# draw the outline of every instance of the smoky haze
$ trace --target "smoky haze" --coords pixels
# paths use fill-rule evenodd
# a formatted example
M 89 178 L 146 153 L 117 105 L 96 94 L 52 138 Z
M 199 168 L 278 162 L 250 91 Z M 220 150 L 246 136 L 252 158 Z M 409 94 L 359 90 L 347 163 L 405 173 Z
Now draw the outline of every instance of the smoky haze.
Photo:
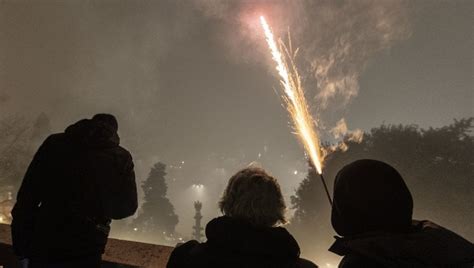
M 289 1 L 207 1 L 0 1 L 0 117 L 19 114 L 31 118 L 42 112 L 48 115 L 55 131 L 61 131 L 69 124 L 99 112 L 108 112 L 117 115 L 122 142 L 133 154 L 139 180 L 145 179 L 151 166 L 159 160 L 168 165 L 168 195 L 179 217 L 178 231 L 189 238 L 193 221 L 193 200 L 203 200 L 204 223 L 219 214 L 216 203 L 228 179 L 234 172 L 253 161 L 258 161 L 279 179 L 286 198 L 292 195 L 307 171 L 304 153 L 289 128 L 288 117 L 274 89 L 278 87 L 277 77 L 258 22 L 258 16 L 264 14 L 278 36 L 285 38 L 289 28 L 293 45 L 300 48 L 298 61 L 312 109 L 323 127 L 323 139 L 333 142 L 336 138 L 330 129 L 355 133 L 386 123 L 418 124 L 422 127 L 447 125 L 454 118 L 474 116 L 472 53 L 473 49 L 472 22 L 473 2 L 465 0 L 447 1 L 313 1 L 309 0 Z M 194 183 L 204 183 L 204 190 L 198 193 L 191 188 Z

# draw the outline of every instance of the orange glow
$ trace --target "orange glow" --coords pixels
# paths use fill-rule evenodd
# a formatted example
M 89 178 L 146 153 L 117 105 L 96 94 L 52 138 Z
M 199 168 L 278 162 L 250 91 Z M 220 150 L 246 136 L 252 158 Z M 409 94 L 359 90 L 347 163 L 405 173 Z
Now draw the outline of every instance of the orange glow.
M 272 57 L 276 64 L 276 69 L 281 79 L 280 82 L 284 93 L 283 98 L 285 102 L 287 110 L 292 120 L 296 133 L 303 145 L 318 173 L 322 174 L 322 168 L 323 156 L 318 135 L 315 130 L 316 124 L 310 113 L 304 94 L 300 76 L 287 48 L 280 41 L 279 46 L 276 42 L 272 31 L 270 27 L 262 15 L 260 21 L 265 34 L 266 40 L 272 55 Z M 287 57 L 283 57 L 282 50 L 286 52 Z

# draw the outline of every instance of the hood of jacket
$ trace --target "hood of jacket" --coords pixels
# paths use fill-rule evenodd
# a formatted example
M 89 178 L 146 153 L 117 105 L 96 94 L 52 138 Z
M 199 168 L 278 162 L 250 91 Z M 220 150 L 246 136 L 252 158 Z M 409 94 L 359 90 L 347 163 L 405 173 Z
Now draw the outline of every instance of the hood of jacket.
M 377 232 L 364 234 L 351 237 L 336 238 L 336 241 L 329 250 L 339 255 L 343 256 L 353 254 L 372 260 L 386 267 L 463 267 L 474 264 L 474 245 L 470 242 L 458 235 L 429 221 L 414 221 L 411 232 L 404 233 L 387 233 Z
M 94 120 L 87 119 L 83 119 L 67 127 L 64 132 L 67 138 L 72 144 L 83 147 L 92 148 L 102 148 L 115 147 L 119 145 L 120 141 L 118 134 L 116 130 L 110 126 Z
M 335 179 L 331 220 L 334 230 L 341 236 L 351 236 L 375 231 L 394 232 L 403 232 L 410 228 L 412 219 L 413 201 L 409 190 L 400 174 L 391 166 L 381 161 L 366 159 L 362 159 L 347 165 L 339 171 Z
M 207 244 L 212 247 L 231 252 L 238 252 L 249 255 L 257 255 L 288 259 L 295 259 L 299 258 L 300 252 L 299 246 L 294 238 L 285 228 L 279 227 L 258 227 L 244 221 L 225 216 L 211 220 L 206 227 Z

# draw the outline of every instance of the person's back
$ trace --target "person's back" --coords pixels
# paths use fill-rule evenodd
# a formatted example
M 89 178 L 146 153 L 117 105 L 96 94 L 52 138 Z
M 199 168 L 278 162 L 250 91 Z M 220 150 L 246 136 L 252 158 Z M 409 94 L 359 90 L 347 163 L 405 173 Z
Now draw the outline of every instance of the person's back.
M 470 242 L 450 231 L 427 221 L 412 221 L 413 201 L 411 195 L 400 174 L 392 167 L 382 162 L 373 160 L 359 160 L 344 167 L 338 174 L 334 183 L 334 197 L 332 211 L 332 224 L 336 232 L 341 235 L 329 250 L 344 257 L 338 267 L 344 268 L 363 267 L 474 267 L 474 245 Z
M 17 255 L 29 258 L 34 263 L 51 263 L 91 257 L 98 263 L 107 241 L 111 219 L 119 219 L 132 215 L 137 207 L 136 189 L 132 158 L 128 152 L 120 146 L 116 125 L 101 119 L 110 119 L 110 115 L 99 115 L 90 120 L 82 120 L 67 128 L 64 133 L 54 134 L 47 138 L 38 151 L 29 167 L 17 196 L 17 202 L 13 210 L 12 235 L 14 248 Z
M 285 223 L 284 212 L 285 206 L 281 192 L 276 180 L 267 174 L 263 169 L 255 168 L 247 168 L 234 175 L 230 180 L 220 204 L 224 216 L 213 219 L 206 225 L 206 234 L 207 240 L 204 244 L 196 241 L 190 241 L 176 248 L 173 252 L 168 263 L 167 268 L 192 267 L 207 267 L 211 268 L 218 267 L 239 268 L 243 267 L 252 268 L 271 268 L 276 267 L 287 268 L 306 267 L 311 268 L 316 266 L 310 262 L 299 259 L 300 250 L 297 242 L 286 229 L 274 225 Z
M 299 248 L 297 243 L 294 239 L 284 228 L 278 227 L 257 227 L 252 225 L 247 222 L 224 216 L 210 221 L 206 227 L 206 232 L 207 242 L 201 244 L 196 241 L 192 241 L 178 247 L 173 254 L 168 267 L 227 267 L 231 268 L 244 267 L 295 267 L 299 256 Z

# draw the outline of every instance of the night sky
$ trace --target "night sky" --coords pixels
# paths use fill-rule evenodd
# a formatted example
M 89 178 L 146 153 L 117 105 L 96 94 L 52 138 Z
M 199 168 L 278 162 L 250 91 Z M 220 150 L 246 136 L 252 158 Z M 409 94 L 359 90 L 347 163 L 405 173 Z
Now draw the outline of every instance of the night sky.
M 306 172 L 303 150 L 289 130 L 288 117 L 278 94 L 278 80 L 258 22 L 258 15 L 264 14 L 278 36 L 285 37 L 289 28 L 294 46 L 300 48 L 298 62 L 311 107 L 321 126 L 323 139 L 332 141 L 329 131 L 343 117 L 349 129 L 369 130 L 382 124 L 417 124 L 423 127 L 438 127 L 451 123 L 454 118 L 474 116 L 473 79 L 473 24 L 474 2 L 467 0 L 438 1 L 432 0 L 402 1 L 304 1 L 244 1 L 171 0 L 165 1 L 13 1 L 0 0 L 0 117 L 17 114 L 31 118 L 44 111 L 50 118 L 54 131 L 61 131 L 69 124 L 98 112 L 110 112 L 118 116 L 122 144 L 132 152 L 137 168 L 137 179 L 144 179 L 153 163 L 160 160 L 168 165 L 169 195 L 180 218 L 178 232 L 191 233 L 192 200 L 203 199 L 205 221 L 217 215 L 217 199 L 231 174 L 252 161 L 258 161 L 279 179 L 287 197 L 291 195 Z M 204 183 L 204 193 L 197 193 L 190 187 L 194 183 Z

